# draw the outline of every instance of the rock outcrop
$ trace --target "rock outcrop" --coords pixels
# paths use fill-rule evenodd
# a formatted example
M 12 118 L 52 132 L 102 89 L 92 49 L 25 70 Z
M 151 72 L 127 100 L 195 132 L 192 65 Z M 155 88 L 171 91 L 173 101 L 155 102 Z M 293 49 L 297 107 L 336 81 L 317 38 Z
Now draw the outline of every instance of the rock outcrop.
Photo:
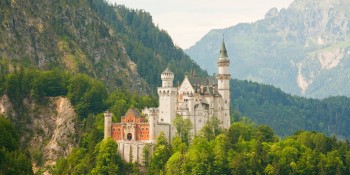
M 0 99 L 0 110 L 1 114 L 13 120 L 21 135 L 21 141 L 23 146 L 27 147 L 31 154 L 32 158 L 34 172 L 40 170 L 44 170 L 45 174 L 49 174 L 48 169 L 53 165 L 55 165 L 57 158 L 68 156 L 77 142 L 76 123 L 76 115 L 72 105 L 68 99 L 63 97 L 52 97 L 45 99 L 46 101 L 42 104 L 37 104 L 32 100 L 27 98 L 22 101 L 26 112 L 16 113 L 9 99 L 5 94 Z

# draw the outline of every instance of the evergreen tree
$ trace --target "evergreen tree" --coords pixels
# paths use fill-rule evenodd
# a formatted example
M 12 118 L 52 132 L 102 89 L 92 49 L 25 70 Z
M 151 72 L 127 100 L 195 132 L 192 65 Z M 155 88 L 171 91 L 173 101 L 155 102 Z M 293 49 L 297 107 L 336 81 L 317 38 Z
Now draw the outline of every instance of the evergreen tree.
M 166 164 L 168 160 L 172 154 L 172 150 L 170 145 L 169 145 L 167 140 L 162 132 L 158 135 L 157 142 L 155 146 L 154 152 L 151 159 L 150 165 L 148 170 L 148 174 L 165 174 L 166 172 Z

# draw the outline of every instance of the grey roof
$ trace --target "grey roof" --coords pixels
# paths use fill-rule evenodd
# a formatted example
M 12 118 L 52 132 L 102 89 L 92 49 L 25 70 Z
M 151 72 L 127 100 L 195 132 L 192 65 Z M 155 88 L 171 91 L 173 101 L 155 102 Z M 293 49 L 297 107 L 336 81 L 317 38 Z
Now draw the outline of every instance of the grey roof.
M 201 93 L 199 94 L 206 95 L 221 96 L 216 87 L 217 87 L 218 81 L 215 77 L 188 77 L 188 79 L 190 82 L 192 86 L 195 90 L 196 93 Z M 200 86 L 204 87 L 203 91 L 201 91 Z
M 211 86 L 206 86 L 204 89 L 203 95 L 210 95 L 217 96 L 221 96 L 217 89 Z
M 188 79 L 192 85 L 206 85 L 204 86 L 208 85 L 212 86 L 213 85 L 217 85 L 218 82 L 216 78 L 214 77 L 188 77 Z
M 221 46 L 219 58 L 223 59 L 227 59 L 228 57 L 228 56 L 225 44 L 224 39 L 222 42 L 222 46 Z
M 173 74 L 173 73 L 169 68 L 168 66 L 162 73 L 162 74 L 166 73 L 170 73 Z

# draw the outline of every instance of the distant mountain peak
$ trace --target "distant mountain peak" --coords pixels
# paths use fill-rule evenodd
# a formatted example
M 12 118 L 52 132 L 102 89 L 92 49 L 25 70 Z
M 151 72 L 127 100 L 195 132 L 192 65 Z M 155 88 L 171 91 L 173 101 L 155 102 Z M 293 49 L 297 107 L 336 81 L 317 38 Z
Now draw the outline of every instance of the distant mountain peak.
M 265 19 L 272 18 L 278 16 L 279 12 L 277 8 L 273 8 L 269 10 L 265 15 Z
M 278 87 L 287 92 L 297 95 L 302 95 L 320 98 L 327 97 L 331 95 L 350 95 L 350 55 L 346 54 L 350 47 L 350 0 L 296 0 L 286 9 L 282 9 L 272 8 L 266 13 L 265 18 L 254 23 L 250 24 L 240 24 L 224 29 L 211 31 L 192 47 L 186 51 L 191 57 L 210 73 L 215 72 L 213 68 L 209 66 L 215 63 L 209 59 L 215 56 L 214 43 L 218 43 L 218 39 L 224 32 L 227 39 L 227 46 L 232 63 L 231 73 L 234 78 L 251 80 L 273 85 Z M 341 89 L 338 87 L 347 87 Z

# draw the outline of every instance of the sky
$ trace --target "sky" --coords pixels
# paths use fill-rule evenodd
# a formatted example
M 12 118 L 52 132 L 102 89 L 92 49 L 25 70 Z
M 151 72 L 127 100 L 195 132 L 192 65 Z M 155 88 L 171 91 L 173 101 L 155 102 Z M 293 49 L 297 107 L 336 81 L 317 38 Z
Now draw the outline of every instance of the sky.
M 142 9 L 150 13 L 153 19 L 154 24 L 159 26 L 160 29 L 166 30 L 173 40 L 176 45 L 184 49 L 191 47 L 212 29 L 218 29 L 230 27 L 242 22 L 247 23 L 251 23 L 264 18 L 264 16 L 269 9 L 276 7 L 279 9 L 288 7 L 293 0 L 107 0 L 111 3 L 123 4 L 127 7 L 134 9 Z

